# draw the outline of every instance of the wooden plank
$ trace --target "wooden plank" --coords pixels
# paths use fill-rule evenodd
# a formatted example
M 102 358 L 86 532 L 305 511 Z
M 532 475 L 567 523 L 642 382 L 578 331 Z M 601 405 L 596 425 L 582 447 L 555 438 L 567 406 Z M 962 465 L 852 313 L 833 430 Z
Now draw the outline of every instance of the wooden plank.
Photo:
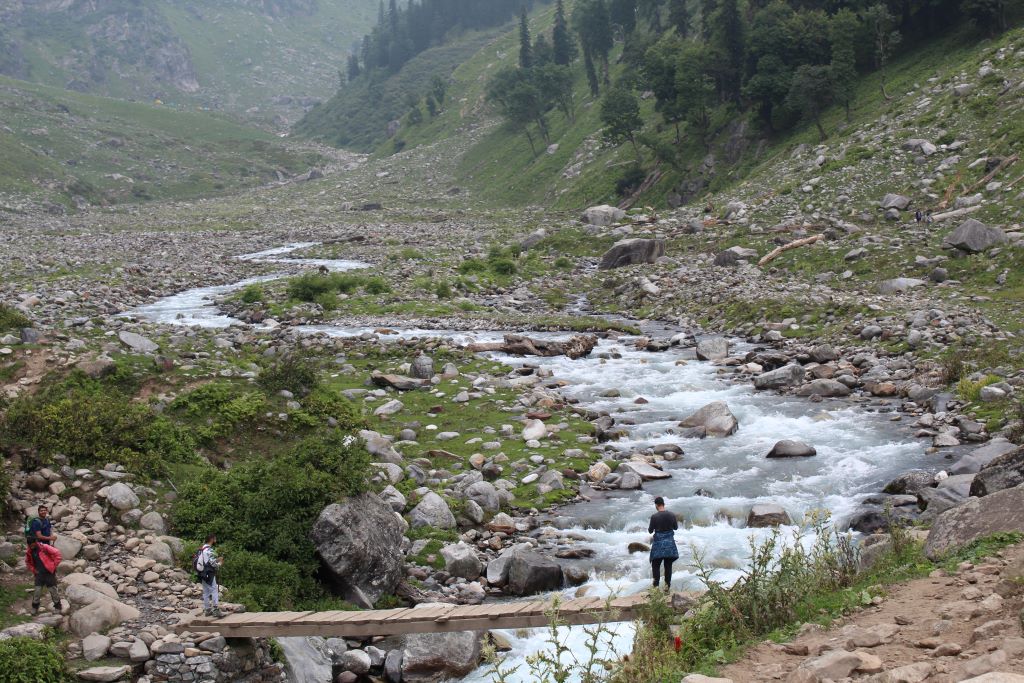
M 357 610 L 334 610 L 336 611 L 318 612 L 314 613 L 295 621 L 300 621 L 303 623 L 315 624 L 332 623 L 340 623 L 357 617 L 361 612 Z
M 452 607 L 435 618 L 434 621 L 436 623 L 445 622 L 449 620 L 449 615 L 459 607 L 453 605 Z

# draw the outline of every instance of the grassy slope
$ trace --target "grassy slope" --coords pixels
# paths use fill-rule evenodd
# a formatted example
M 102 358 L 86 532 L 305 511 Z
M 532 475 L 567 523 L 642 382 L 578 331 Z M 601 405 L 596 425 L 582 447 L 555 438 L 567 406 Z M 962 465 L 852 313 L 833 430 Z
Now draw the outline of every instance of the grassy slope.
M 464 137 L 465 131 L 482 126 L 491 128 L 470 145 L 461 159 L 458 179 L 490 203 L 500 206 L 535 204 L 570 209 L 601 202 L 617 203 L 614 186 L 624 166 L 631 164 L 635 156 L 629 144 L 613 147 L 601 142 L 597 103 L 591 99 L 580 63 L 574 64 L 576 117 L 573 123 L 556 111 L 549 115 L 553 141 L 559 148 L 546 154 L 541 142 L 535 155 L 523 133 L 501 126 L 483 100 L 487 81 L 500 67 L 516 63 L 518 40 L 515 30 L 504 34 L 458 67 L 453 73 L 445 112 L 416 126 L 403 129 L 398 136 L 409 147 Z M 935 39 L 890 64 L 887 75 L 889 91 L 898 95 L 890 102 L 881 97 L 878 73 L 861 78 L 850 124 L 845 124 L 843 111 L 837 107 L 828 110 L 823 121 L 830 138 L 825 143 L 846 145 L 852 133 L 870 129 L 881 116 L 895 117 L 918 103 L 923 95 L 899 96 L 929 84 L 930 77 L 946 84 L 956 74 L 976 75 L 979 55 L 992 46 L 965 30 Z M 818 135 L 812 125 L 766 140 L 762 147 L 754 140 L 731 166 L 723 161 L 730 117 L 723 113 L 719 134 L 710 147 L 718 159 L 718 176 L 709 188 L 717 194 L 747 177 L 762 178 L 784 190 L 777 168 L 798 143 L 819 144 Z M 966 106 L 942 108 L 952 96 L 937 97 L 921 111 L 921 130 L 942 128 L 943 118 L 951 131 L 970 134 L 980 146 L 992 142 L 991 152 L 1014 150 L 1021 137 L 1020 126 L 1007 119 L 995 130 L 979 124 L 1001 104 L 986 94 L 988 111 L 984 101 Z M 660 182 L 640 198 L 641 203 L 664 205 L 666 195 L 705 158 L 705 148 L 685 138 L 678 148 L 682 170 L 668 169 Z M 670 143 L 675 131 L 664 125 L 653 109 L 653 99 L 640 103 L 647 131 Z M 531 32 L 550 29 L 553 11 L 547 7 L 531 15 Z M 1008 33 L 998 43 L 1020 42 L 1020 30 Z M 612 52 L 613 80 L 624 68 L 615 64 L 621 45 Z M 388 141 L 378 151 L 389 154 L 395 147 Z M 880 167 L 877 180 L 889 180 Z M 645 166 L 652 166 L 651 154 L 646 153 Z
M 96 203 L 195 197 L 216 194 L 266 182 L 276 176 L 276 170 L 297 174 L 319 161 L 319 154 L 292 150 L 272 135 L 206 114 L 185 113 L 163 108 L 86 95 L 0 77 L 0 109 L 3 113 L 3 124 L 0 128 L 0 185 L 4 190 L 49 195 L 65 200 L 76 194 Z
M 331 0 L 319 2 L 315 13 L 271 17 L 238 3 L 219 0 L 193 0 L 185 4 L 143 0 L 144 6 L 163 22 L 163 27 L 187 46 L 202 91 L 192 96 L 156 83 L 147 67 L 139 69 L 121 67 L 115 73 L 105 57 L 99 58 L 105 78 L 91 91 L 105 96 L 146 100 L 155 94 L 182 107 L 211 106 L 251 118 L 270 119 L 272 114 L 263 111 L 272 98 L 280 95 L 326 97 L 336 87 L 338 68 L 344 66 L 345 55 L 376 20 L 378 0 Z M 27 80 L 61 88 L 76 75 L 61 62 L 74 51 L 105 52 L 105 46 L 92 41 L 83 30 L 83 22 L 66 14 L 26 12 L 24 25 L 7 29 L 20 45 L 29 70 Z M 107 0 L 98 12 L 103 14 L 133 12 L 135 3 L 122 0 Z M 246 111 L 257 106 L 261 111 Z

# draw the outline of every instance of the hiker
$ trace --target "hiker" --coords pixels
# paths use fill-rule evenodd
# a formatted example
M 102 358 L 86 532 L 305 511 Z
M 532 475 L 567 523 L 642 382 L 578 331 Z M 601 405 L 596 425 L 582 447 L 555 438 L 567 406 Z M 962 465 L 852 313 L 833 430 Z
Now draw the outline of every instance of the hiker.
M 650 557 L 653 579 L 653 587 L 658 588 L 660 581 L 662 563 L 664 565 L 665 585 L 665 591 L 670 592 L 672 565 L 679 555 L 674 538 L 674 531 L 678 529 L 678 522 L 674 514 L 665 510 L 665 500 L 660 496 L 655 498 L 656 513 L 651 516 L 649 524 L 648 533 L 654 534 L 651 546 Z
M 924 222 L 927 224 L 931 224 L 932 223 L 934 219 L 932 215 L 932 210 L 928 209 L 930 210 L 927 210 L 924 218 Z
M 49 512 L 47 506 L 40 505 L 37 512 L 37 516 L 30 518 L 26 527 L 26 542 L 35 541 L 47 545 L 52 545 L 57 536 L 53 534 L 51 521 L 48 516 Z
M 53 604 L 53 611 L 59 613 L 62 609 L 62 603 L 58 593 L 56 571 L 62 560 L 61 552 L 56 547 L 34 540 L 30 540 L 27 547 L 25 560 L 26 566 L 34 575 L 34 589 L 32 601 L 32 615 L 38 614 L 43 587 L 47 588 Z
M 922 222 L 923 217 L 922 213 L 920 209 L 919 209 L 915 211 L 915 221 L 918 223 Z
M 214 547 L 217 541 L 215 534 L 211 534 L 206 537 L 205 543 L 197 553 L 194 559 L 194 568 L 197 572 L 197 576 L 202 585 L 202 597 L 205 616 L 220 618 L 222 614 L 219 608 L 219 592 L 216 575 L 222 563 L 221 559 L 217 557 Z

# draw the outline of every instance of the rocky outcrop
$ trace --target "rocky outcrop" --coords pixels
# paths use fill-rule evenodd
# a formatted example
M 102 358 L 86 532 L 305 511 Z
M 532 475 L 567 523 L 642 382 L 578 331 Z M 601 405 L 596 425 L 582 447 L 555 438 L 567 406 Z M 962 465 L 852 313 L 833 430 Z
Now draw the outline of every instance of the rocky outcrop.
M 506 334 L 503 342 L 484 342 L 469 344 L 466 349 L 472 352 L 481 352 L 496 351 L 510 355 L 550 357 L 563 355 L 571 359 L 575 359 L 587 356 L 597 344 L 598 340 L 595 335 L 575 335 L 566 340 L 535 339 L 516 334 Z
M 1002 490 L 980 498 L 971 498 L 959 506 L 951 508 L 938 516 L 933 525 L 924 549 L 926 556 L 935 560 L 956 549 L 983 537 L 999 532 L 1020 531 L 1024 526 L 1024 484 L 1010 489 Z
M 322 564 L 335 586 L 345 598 L 368 609 L 382 596 L 393 591 L 403 576 L 403 556 L 401 548 L 403 536 L 402 523 L 393 510 L 376 495 L 366 493 L 324 508 L 313 527 L 312 538 Z
M 970 495 L 980 497 L 1024 484 L 1024 447 L 1019 447 L 995 458 L 982 467 L 971 483 Z
M 680 427 L 695 428 L 703 428 L 708 436 L 728 436 L 738 431 L 738 420 L 731 412 L 727 404 L 721 401 L 715 401 L 705 406 L 679 423 Z
M 652 264 L 659 258 L 665 255 L 665 239 L 647 239 L 633 238 L 618 241 L 603 255 L 598 267 L 603 270 L 638 264 Z
M 1003 455 L 1013 452 L 1017 447 L 1006 439 L 997 438 L 986 444 L 975 449 L 955 462 L 949 469 L 949 473 L 954 475 L 978 473 L 984 467 Z

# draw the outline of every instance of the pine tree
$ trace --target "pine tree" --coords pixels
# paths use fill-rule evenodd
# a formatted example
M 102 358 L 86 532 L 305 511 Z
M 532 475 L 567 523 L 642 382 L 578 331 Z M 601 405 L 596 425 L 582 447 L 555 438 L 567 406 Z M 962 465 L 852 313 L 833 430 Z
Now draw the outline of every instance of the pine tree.
M 851 119 L 851 105 L 857 79 L 855 47 L 860 28 L 860 21 L 851 10 L 844 8 L 836 12 L 829 23 L 832 55 L 830 67 L 835 100 L 844 104 L 847 122 Z
M 868 27 L 874 43 L 874 51 L 875 67 L 879 71 L 881 92 L 886 100 L 892 99 L 886 91 L 885 68 L 892 53 L 901 40 L 901 34 L 895 29 L 896 24 L 895 19 L 886 5 L 880 3 L 867 8 L 862 14 L 862 19 Z
M 347 60 L 347 82 L 351 83 L 359 77 L 360 73 L 360 68 L 359 59 L 357 55 L 353 53 L 349 53 Z
M 961 10 L 976 26 L 990 37 L 994 37 L 1006 28 L 1006 0 L 963 0 L 960 6 Z
M 640 115 L 638 99 L 631 91 L 621 87 L 611 89 L 607 92 L 601 102 L 600 117 L 604 126 L 603 135 L 607 141 L 617 144 L 627 140 L 631 143 L 639 160 L 640 155 L 636 140 L 637 133 L 642 129 L 643 121 Z
M 609 5 L 609 14 L 612 25 L 619 27 L 623 35 L 628 35 L 632 33 L 636 26 L 637 4 L 637 0 L 610 0 Z
M 824 66 L 802 65 L 797 69 L 792 81 L 790 91 L 786 99 L 786 106 L 801 115 L 802 119 L 813 121 L 817 128 L 822 141 L 826 140 L 826 134 L 821 122 L 821 113 L 830 102 L 833 89 L 833 85 L 830 76 L 830 67 Z
M 552 36 L 552 43 L 553 55 L 555 63 L 561 65 L 569 65 L 574 61 L 577 55 L 577 47 L 569 31 L 564 8 L 563 0 L 557 0 L 555 20 Z
M 602 70 L 602 77 L 606 86 L 610 81 L 608 56 L 613 44 L 613 38 L 609 13 L 605 0 L 577 0 L 572 16 L 573 28 L 579 37 L 583 52 L 592 94 L 598 95 L 596 64 L 600 63 Z
M 668 19 L 671 26 L 675 28 L 677 35 L 686 38 L 689 34 L 691 17 L 686 0 L 668 0 Z
M 530 69 L 532 65 L 532 47 L 525 4 L 521 9 L 519 23 L 519 39 L 520 43 L 519 56 L 519 64 L 522 69 Z
M 720 59 L 718 71 L 719 81 L 718 85 L 720 94 L 726 98 L 739 101 L 745 51 L 743 18 L 740 11 L 738 0 L 721 0 L 715 13 L 711 18 L 711 48 Z

